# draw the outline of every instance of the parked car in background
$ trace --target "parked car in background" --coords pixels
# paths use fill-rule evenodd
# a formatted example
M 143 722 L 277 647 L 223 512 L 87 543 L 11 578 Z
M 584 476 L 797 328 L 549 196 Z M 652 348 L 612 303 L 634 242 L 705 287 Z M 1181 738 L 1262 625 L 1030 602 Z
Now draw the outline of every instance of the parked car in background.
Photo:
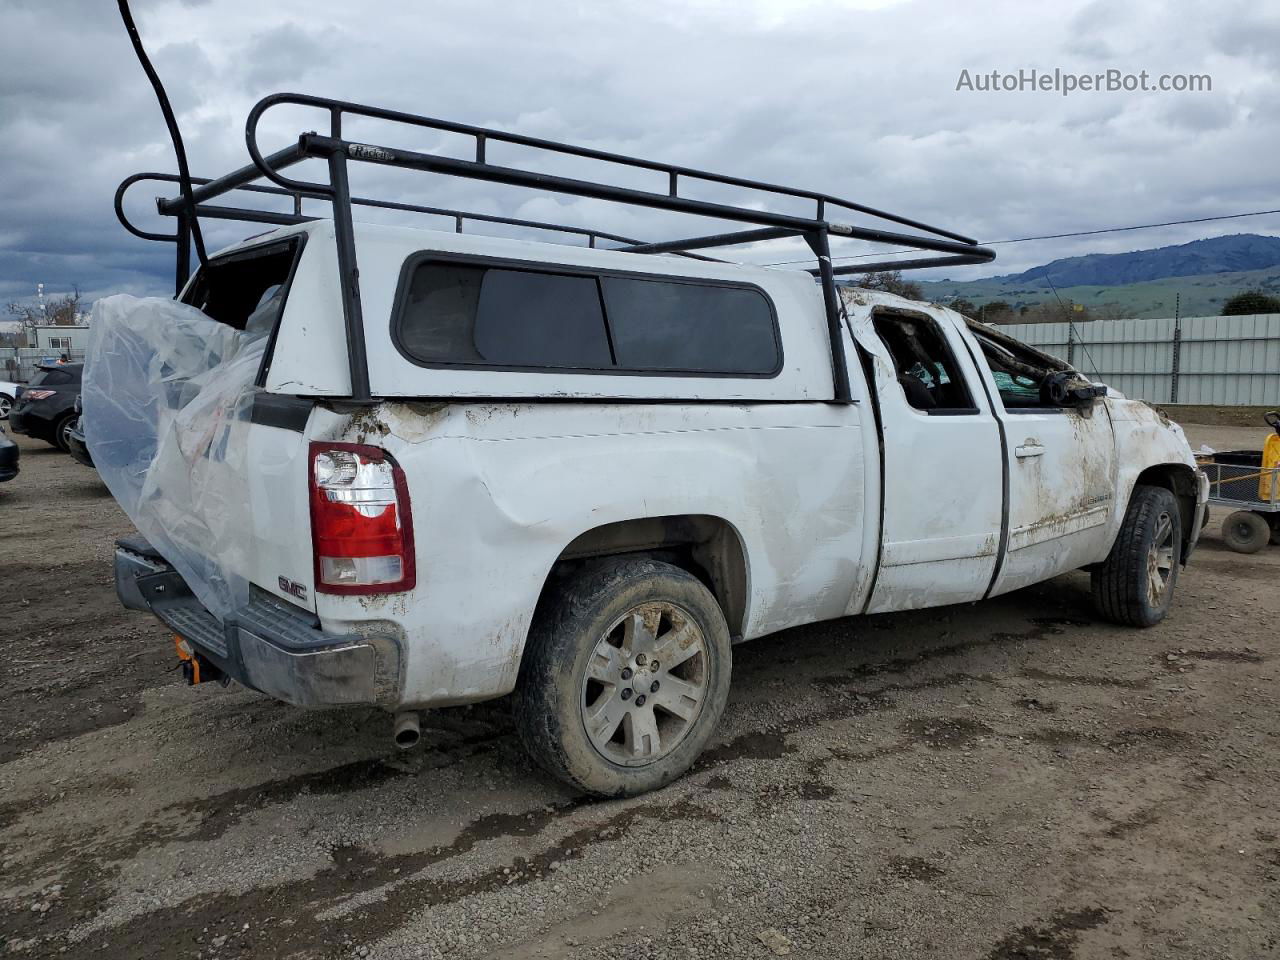
M 0 420 L 8 419 L 11 409 L 23 388 L 15 382 L 0 381 Z
M 64 451 L 69 451 L 70 430 L 78 415 L 75 410 L 75 401 L 79 398 L 83 363 L 38 365 L 36 374 L 23 390 L 11 410 L 9 421 L 13 432 L 44 440 Z
M 19 447 L 5 433 L 2 427 L 0 427 L 0 482 L 11 480 L 19 473 Z
M 94 467 L 94 463 L 88 449 L 83 429 L 82 406 L 82 400 L 81 395 L 77 394 L 73 407 L 75 418 L 67 434 L 68 446 L 68 452 L 73 459 L 82 464 L 89 467 Z

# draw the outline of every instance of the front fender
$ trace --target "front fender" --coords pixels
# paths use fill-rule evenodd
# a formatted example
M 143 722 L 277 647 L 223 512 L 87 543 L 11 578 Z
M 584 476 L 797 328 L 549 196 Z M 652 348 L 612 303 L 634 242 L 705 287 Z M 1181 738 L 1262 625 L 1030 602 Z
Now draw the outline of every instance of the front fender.
M 1141 482 L 1150 482 L 1169 487 L 1181 499 L 1189 502 L 1190 510 L 1184 510 L 1183 564 L 1197 544 L 1208 492 L 1207 478 L 1200 472 L 1182 428 L 1159 410 L 1144 401 L 1109 397 L 1103 401 L 1112 420 L 1116 454 L 1116 491 L 1111 528 L 1118 532 L 1136 485 Z

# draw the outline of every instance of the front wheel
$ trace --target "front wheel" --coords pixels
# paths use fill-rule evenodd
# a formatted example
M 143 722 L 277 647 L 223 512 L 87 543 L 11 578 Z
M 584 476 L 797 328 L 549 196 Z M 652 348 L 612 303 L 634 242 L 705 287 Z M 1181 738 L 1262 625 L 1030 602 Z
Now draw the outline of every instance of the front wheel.
M 1106 560 L 1092 571 L 1091 580 L 1095 607 L 1103 617 L 1123 625 L 1142 627 L 1151 626 L 1163 620 L 1170 608 L 1178 574 L 1182 530 L 1179 506 L 1173 492 L 1161 487 L 1140 485 L 1135 488 L 1115 542 Z
M 660 787 L 682 775 L 694 762 L 715 729 L 727 700 L 731 669 L 731 642 L 725 618 L 711 593 L 694 576 L 673 565 L 646 559 L 616 559 L 594 564 L 568 580 L 539 607 L 524 655 L 514 702 L 517 730 L 530 756 L 550 773 L 587 793 L 605 797 L 632 796 Z
M 0 420 L 7 420 L 11 411 L 14 402 L 14 398 L 9 395 L 4 393 L 0 393 Z

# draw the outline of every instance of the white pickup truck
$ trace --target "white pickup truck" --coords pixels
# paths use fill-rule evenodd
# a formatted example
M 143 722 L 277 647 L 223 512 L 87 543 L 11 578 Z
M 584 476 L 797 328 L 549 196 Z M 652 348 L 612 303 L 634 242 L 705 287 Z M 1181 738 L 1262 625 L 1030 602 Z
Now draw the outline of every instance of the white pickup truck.
M 119 595 L 127 607 L 154 612 L 177 631 L 192 679 L 228 678 L 302 707 L 374 703 L 396 713 L 399 742 L 416 740 L 416 710 L 512 695 L 520 735 L 533 757 L 552 773 L 595 795 L 630 795 L 663 785 L 687 770 L 712 735 L 729 693 L 733 644 L 804 623 L 979 600 L 1087 568 L 1100 614 L 1119 623 L 1149 627 L 1169 612 L 1178 575 L 1198 538 L 1207 490 L 1180 428 L 1147 405 L 1092 384 L 1062 363 L 942 307 L 832 283 L 828 275 L 718 261 L 345 222 L 341 215 L 282 227 L 210 257 L 178 299 L 257 344 L 252 374 L 196 444 L 182 442 L 184 463 L 200 462 L 230 499 L 183 502 L 193 480 L 161 485 L 165 507 L 134 506 L 135 519 L 152 540 L 121 541 L 115 560 Z M 114 493 L 109 432 L 112 359 L 99 354 L 86 372 L 85 415 L 90 448 Z M 342 282 L 347 257 L 358 259 L 365 397 L 356 397 L 349 307 Z M 165 518 L 203 514 L 208 534 L 184 537 Z M 243 585 L 218 594 L 208 583 Z

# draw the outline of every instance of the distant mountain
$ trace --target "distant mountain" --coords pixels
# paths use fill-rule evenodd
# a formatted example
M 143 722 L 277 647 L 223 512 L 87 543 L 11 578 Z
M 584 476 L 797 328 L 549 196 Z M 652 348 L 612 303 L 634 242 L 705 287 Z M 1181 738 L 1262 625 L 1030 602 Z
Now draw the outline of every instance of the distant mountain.
M 1046 276 L 1057 286 L 1117 286 L 1169 278 L 1250 271 L 1280 266 L 1280 237 L 1251 234 L 1239 234 L 1198 240 L 1179 245 L 1115 254 L 1095 254 L 1061 259 L 1018 273 L 988 279 L 1011 285 L 1047 284 Z
M 1217 315 L 1228 298 L 1247 289 L 1258 289 L 1280 296 L 1280 237 L 1244 234 L 1195 241 L 1179 245 L 1119 254 L 1097 254 L 1061 259 L 1014 274 L 963 281 L 918 281 L 927 299 L 944 303 L 960 297 L 980 307 L 995 300 L 1010 303 L 1015 311 L 1060 301 L 1080 304 L 1102 316 L 1143 317 L 1169 317 L 1179 310 L 1182 316 Z

